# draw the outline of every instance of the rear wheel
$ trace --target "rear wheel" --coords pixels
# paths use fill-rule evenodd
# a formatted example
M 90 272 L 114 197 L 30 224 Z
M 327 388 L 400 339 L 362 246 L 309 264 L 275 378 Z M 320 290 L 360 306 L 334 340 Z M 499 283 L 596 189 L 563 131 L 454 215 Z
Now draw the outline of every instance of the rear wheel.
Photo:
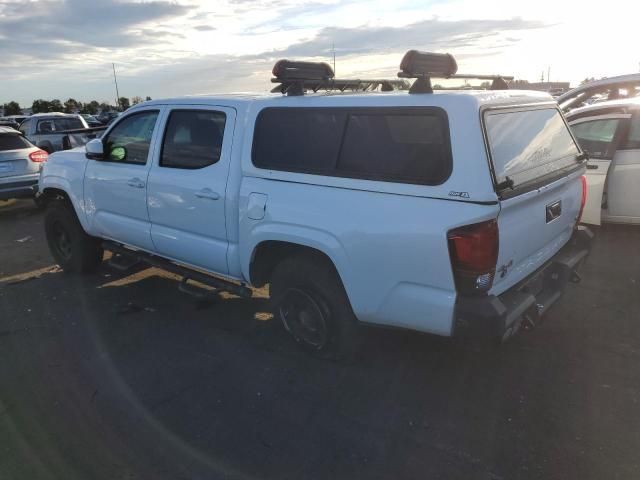
M 75 272 L 82 273 L 95 271 L 101 262 L 104 253 L 99 239 L 88 235 L 83 229 L 74 211 L 68 202 L 57 200 L 48 205 L 45 215 L 45 232 L 50 251 L 55 260 L 65 272 Z
M 287 330 L 301 347 L 310 352 L 324 357 L 339 358 L 349 357 L 357 350 L 358 326 L 342 283 L 334 267 L 328 261 L 314 255 L 300 254 L 285 259 L 275 269 L 271 278 L 270 291 L 273 308 Z

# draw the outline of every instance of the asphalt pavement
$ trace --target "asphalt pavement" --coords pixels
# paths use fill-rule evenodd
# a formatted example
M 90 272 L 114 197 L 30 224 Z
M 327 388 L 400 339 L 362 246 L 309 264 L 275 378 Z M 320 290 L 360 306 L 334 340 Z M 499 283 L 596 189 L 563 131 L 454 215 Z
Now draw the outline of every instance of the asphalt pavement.
M 152 268 L 123 273 L 104 265 L 96 275 L 76 276 L 59 272 L 48 252 L 42 226 L 43 215 L 28 200 L 0 206 L 0 479 L 293 479 L 640 479 L 640 226 L 607 226 L 599 229 L 594 249 L 582 271 L 583 283 L 569 286 L 564 298 L 550 310 L 542 326 L 521 334 L 497 350 L 468 348 L 440 338 L 410 332 L 369 329 L 356 360 L 347 364 L 315 359 L 300 351 L 268 313 L 265 292 L 250 300 L 228 296 L 199 300 L 178 291 L 176 277 Z

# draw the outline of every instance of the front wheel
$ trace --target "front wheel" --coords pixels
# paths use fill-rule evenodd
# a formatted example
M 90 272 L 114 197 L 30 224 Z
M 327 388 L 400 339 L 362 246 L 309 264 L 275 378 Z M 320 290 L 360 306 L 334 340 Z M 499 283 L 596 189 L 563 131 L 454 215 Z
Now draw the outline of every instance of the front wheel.
M 101 262 L 104 253 L 99 239 L 89 236 L 83 229 L 73 209 L 66 201 L 55 201 L 48 205 L 45 215 L 45 232 L 50 251 L 58 265 L 66 272 L 85 273 L 95 271 Z
M 274 313 L 280 318 L 285 328 L 302 348 L 314 354 L 324 357 L 345 359 L 352 356 L 357 350 L 359 335 L 357 321 L 340 278 L 332 264 L 327 260 L 314 256 L 302 254 L 286 258 L 274 270 L 270 284 L 270 292 Z

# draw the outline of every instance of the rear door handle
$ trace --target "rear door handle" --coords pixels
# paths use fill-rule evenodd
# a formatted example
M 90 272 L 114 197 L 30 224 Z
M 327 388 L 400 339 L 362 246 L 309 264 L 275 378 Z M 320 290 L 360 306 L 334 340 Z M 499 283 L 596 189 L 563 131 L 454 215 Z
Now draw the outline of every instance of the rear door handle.
M 143 188 L 145 187 L 145 183 L 141 180 L 139 178 L 135 177 L 127 181 L 127 183 L 130 187 L 137 188 Z
M 590 170 L 594 170 L 599 168 L 598 165 L 594 164 L 587 164 L 587 167 L 586 168 Z
M 196 192 L 195 191 L 195 196 L 199 198 L 207 199 L 212 200 L 217 200 L 221 197 L 220 196 L 217 192 L 215 192 L 208 188 L 205 188 Z

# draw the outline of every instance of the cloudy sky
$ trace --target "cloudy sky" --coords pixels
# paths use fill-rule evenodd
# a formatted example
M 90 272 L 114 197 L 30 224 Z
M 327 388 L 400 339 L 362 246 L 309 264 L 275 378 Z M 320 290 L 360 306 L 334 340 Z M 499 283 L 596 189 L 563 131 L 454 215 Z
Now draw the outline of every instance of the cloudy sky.
M 462 0 L 203 0 L 157 1 L 114 0 L 0 0 L 0 104 L 13 99 L 28 107 L 35 98 L 114 100 L 111 61 L 116 64 L 121 96 L 161 97 L 205 93 L 268 90 L 271 66 L 279 58 L 329 60 L 335 44 L 337 76 L 395 76 L 402 54 L 410 48 L 454 53 L 461 72 L 510 74 L 533 81 L 551 66 L 551 80 L 565 80 L 576 83 L 586 76 L 602 77 L 639 71 L 640 53 L 627 45 L 638 21 L 631 1 L 611 0 L 594 12 L 585 1 L 539 0 L 534 1 Z

